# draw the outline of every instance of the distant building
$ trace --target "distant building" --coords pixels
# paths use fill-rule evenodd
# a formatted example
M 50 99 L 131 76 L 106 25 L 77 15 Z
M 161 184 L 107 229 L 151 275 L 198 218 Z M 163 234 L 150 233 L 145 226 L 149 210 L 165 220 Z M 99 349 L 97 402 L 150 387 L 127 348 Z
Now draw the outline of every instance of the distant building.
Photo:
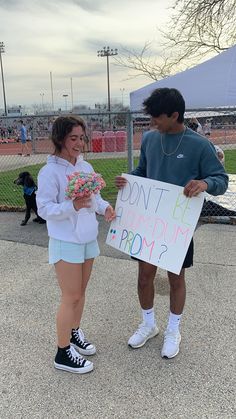
M 12 117 L 18 117 L 22 115 L 22 111 L 21 106 L 17 107 L 12 107 L 7 109 L 7 116 Z

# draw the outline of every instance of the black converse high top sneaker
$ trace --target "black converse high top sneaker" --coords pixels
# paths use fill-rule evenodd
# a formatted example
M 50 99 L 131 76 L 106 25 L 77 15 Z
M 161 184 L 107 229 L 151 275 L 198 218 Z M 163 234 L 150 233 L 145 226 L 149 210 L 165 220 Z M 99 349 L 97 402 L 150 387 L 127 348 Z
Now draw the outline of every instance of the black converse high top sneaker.
M 72 329 L 71 340 L 70 339 L 71 345 L 73 345 L 80 354 L 85 355 L 92 355 L 96 353 L 96 347 L 91 343 L 87 341 L 82 330 L 80 328 L 76 329 Z
M 66 348 L 58 348 L 58 351 L 56 355 L 54 364 L 55 368 L 67 371 L 69 372 L 82 374 L 87 373 L 93 370 L 93 363 L 84 359 L 74 348 L 73 346 L 69 346 Z

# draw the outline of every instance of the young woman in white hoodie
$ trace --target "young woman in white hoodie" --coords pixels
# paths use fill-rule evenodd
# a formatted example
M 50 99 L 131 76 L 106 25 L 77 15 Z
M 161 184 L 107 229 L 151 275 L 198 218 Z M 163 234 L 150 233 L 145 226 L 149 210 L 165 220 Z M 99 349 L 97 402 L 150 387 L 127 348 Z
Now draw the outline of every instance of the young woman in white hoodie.
M 96 213 L 103 215 L 107 221 L 111 221 L 116 216 L 112 207 L 108 202 L 103 200 L 100 194 L 95 195 L 95 205 L 91 208 L 92 203 L 91 198 L 84 197 L 73 200 L 66 199 L 65 192 L 68 182 L 67 175 L 77 172 L 90 173 L 94 171 L 91 165 L 83 160 L 80 154 L 83 149 L 86 132 L 86 125 L 82 118 L 71 116 L 61 116 L 56 119 L 53 125 L 51 137 L 55 149 L 54 154 L 48 156 L 47 163 L 40 171 L 38 177 L 37 205 L 40 216 L 46 220 L 49 238 L 49 263 L 54 264 L 58 283 L 61 290 L 61 300 L 57 315 L 57 326 L 58 348 L 54 364 L 56 368 L 76 373 L 86 373 L 93 370 L 93 363 L 83 358 L 82 355 L 93 355 L 96 351 L 95 345 L 87 341 L 80 326 L 85 300 L 85 292 L 91 273 L 94 258 L 99 255 L 99 249 L 97 241 L 98 223 L 96 219 Z

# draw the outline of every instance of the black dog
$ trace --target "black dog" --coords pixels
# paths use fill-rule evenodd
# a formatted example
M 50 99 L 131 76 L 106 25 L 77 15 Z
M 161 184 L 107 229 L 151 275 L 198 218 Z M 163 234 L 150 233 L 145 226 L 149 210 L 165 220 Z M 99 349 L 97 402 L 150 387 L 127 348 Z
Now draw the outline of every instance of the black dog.
M 39 216 L 37 212 L 36 196 L 35 191 L 37 190 L 37 186 L 29 172 L 21 172 L 18 177 L 14 182 L 15 184 L 23 186 L 24 197 L 26 205 L 26 209 L 25 218 L 21 223 L 21 226 L 25 226 L 27 223 L 31 215 L 31 209 L 35 212 L 36 216 L 36 218 L 32 220 L 41 224 L 43 224 L 47 222 Z

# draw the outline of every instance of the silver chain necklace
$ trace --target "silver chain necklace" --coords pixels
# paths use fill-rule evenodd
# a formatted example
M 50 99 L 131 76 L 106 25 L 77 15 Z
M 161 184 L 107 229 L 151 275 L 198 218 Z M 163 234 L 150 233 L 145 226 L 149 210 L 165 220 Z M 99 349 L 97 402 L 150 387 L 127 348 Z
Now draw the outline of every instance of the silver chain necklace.
M 183 138 L 186 132 L 186 128 L 185 128 L 182 135 L 176 148 L 173 152 L 169 153 L 166 153 L 163 146 L 163 136 L 161 133 L 161 146 L 163 154 L 167 156 L 170 156 L 176 153 L 176 152 L 179 148 L 181 144 Z

